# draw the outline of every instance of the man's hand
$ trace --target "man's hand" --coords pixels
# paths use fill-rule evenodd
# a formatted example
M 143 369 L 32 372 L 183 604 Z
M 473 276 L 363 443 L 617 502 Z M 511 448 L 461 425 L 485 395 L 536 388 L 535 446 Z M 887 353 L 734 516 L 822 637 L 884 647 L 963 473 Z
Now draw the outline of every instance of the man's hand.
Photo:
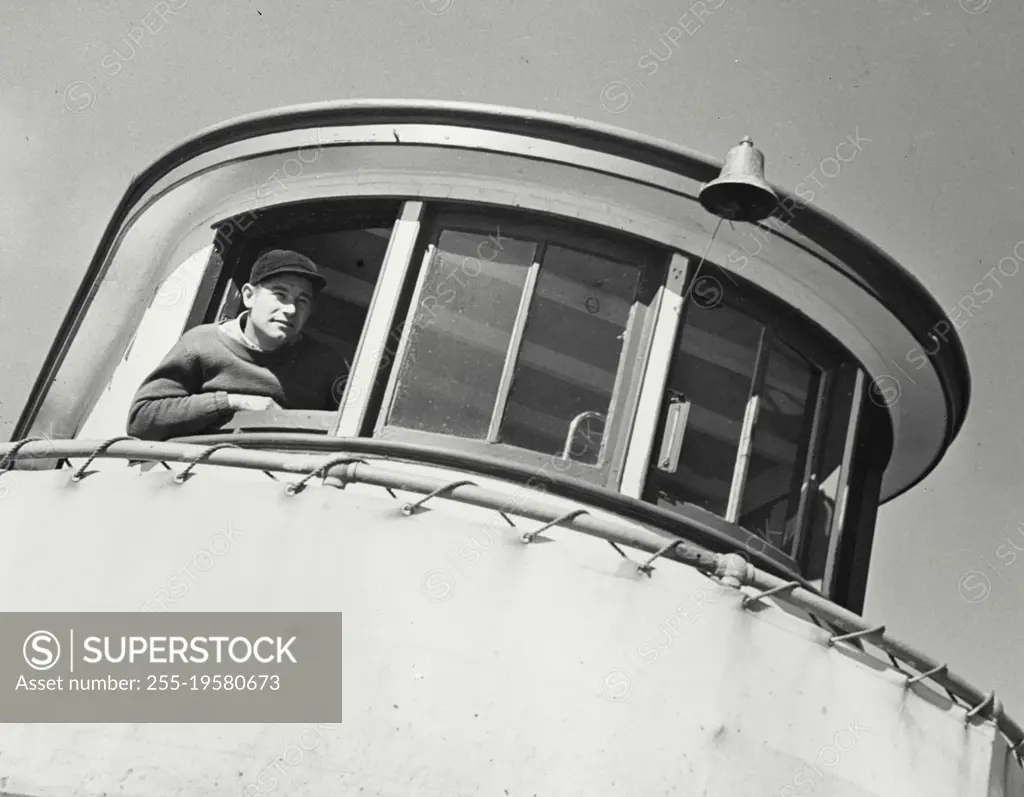
M 269 410 L 282 409 L 274 400 L 268 397 L 245 394 L 228 394 L 228 401 L 230 409 L 234 411 L 265 411 Z

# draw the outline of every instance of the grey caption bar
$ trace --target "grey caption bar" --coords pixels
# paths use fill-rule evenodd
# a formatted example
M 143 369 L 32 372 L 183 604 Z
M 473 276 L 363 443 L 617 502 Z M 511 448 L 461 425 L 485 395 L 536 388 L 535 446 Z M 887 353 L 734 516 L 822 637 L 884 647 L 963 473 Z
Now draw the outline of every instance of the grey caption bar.
M 342 722 L 342 614 L 334 612 L 286 613 L 125 612 L 71 613 L 0 613 L 0 723 L 64 722 L 229 723 Z

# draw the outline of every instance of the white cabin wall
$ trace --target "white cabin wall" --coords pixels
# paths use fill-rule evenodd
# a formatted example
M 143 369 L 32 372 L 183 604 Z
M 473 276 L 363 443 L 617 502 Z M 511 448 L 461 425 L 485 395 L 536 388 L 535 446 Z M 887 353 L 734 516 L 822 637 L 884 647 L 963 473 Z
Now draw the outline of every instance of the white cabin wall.
M 650 578 L 638 574 L 606 542 L 562 527 L 545 532 L 548 542 L 523 545 L 517 528 L 484 525 L 493 512 L 434 498 L 425 511 L 405 518 L 398 502 L 378 486 L 343 491 L 314 485 L 295 497 L 258 470 L 223 478 L 224 468 L 202 464 L 183 486 L 159 467 L 141 476 L 115 461 L 74 487 L 63 472 L 25 474 L 0 506 L 0 526 L 13 530 L 0 545 L 0 610 L 59 610 L 73 604 L 81 611 L 344 611 L 344 718 L 307 759 L 278 776 L 289 794 L 466 794 L 486 792 L 601 796 L 660 794 L 760 797 L 813 792 L 844 797 L 970 797 L 990 794 L 994 756 L 1004 757 L 990 721 L 965 722 L 965 711 L 927 683 L 906 688 L 906 677 L 882 662 L 827 642 L 828 632 L 769 606 L 743 610 L 740 591 L 719 586 L 689 567 L 662 559 Z M 256 795 L 250 789 L 309 725 L 0 725 L 5 789 L 15 793 L 69 797 L 110 793 L 150 797 Z M 228 528 L 233 542 L 170 605 L 154 603 L 174 575 Z M 452 590 L 434 593 L 430 576 L 445 572 Z M 105 516 L 83 536 L 75 518 Z M 25 517 L 46 534 L 27 533 Z M 47 558 L 45 573 L 27 564 Z

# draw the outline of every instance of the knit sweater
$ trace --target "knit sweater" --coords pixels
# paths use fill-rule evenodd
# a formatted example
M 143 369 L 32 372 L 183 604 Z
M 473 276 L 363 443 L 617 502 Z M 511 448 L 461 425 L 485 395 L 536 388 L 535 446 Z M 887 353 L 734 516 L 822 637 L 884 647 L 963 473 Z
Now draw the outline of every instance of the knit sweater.
M 140 439 L 165 440 L 173 437 L 207 433 L 226 423 L 235 413 L 228 406 L 228 393 L 245 394 L 269 397 L 284 409 L 332 410 L 338 406 L 338 400 L 333 394 L 334 381 L 347 370 L 343 357 L 322 344 L 303 335 L 293 344 L 272 352 L 261 351 L 244 345 L 228 333 L 224 325 L 204 324 L 187 331 L 137 390 L 129 412 L 127 433 Z

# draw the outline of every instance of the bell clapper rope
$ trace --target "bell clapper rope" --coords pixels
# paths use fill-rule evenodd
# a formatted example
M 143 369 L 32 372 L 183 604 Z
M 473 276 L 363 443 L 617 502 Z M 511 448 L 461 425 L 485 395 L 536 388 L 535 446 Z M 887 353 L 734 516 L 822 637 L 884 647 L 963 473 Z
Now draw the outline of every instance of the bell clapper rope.
M 716 236 L 725 218 L 720 216 L 711 237 L 691 278 L 687 290 L 681 299 L 685 303 L 689 295 L 697 283 L 701 268 L 714 242 Z

